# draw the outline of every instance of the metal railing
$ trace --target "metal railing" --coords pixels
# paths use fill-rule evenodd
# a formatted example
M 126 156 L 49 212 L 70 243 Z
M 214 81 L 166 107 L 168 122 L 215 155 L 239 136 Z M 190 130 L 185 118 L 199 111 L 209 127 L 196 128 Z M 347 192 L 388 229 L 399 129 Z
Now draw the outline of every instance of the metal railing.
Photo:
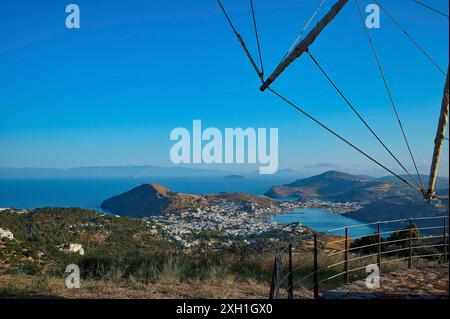
M 390 220 L 364 224 L 352 225 L 313 234 L 313 248 L 294 248 L 300 245 L 302 241 L 294 242 L 279 250 L 275 257 L 269 298 L 276 299 L 281 297 L 281 291 L 285 289 L 288 299 L 294 299 L 294 289 L 301 289 L 313 294 L 314 298 L 319 298 L 321 286 L 341 278 L 340 284 L 350 283 L 352 274 L 359 272 L 365 273 L 366 266 L 370 264 L 376 264 L 381 274 L 388 264 L 402 262 L 409 268 L 413 268 L 415 260 L 424 259 L 436 262 L 448 262 L 448 216 L 439 216 L 435 217 L 424 217 Z M 364 227 L 372 231 L 360 231 L 353 236 L 349 233 Z M 300 257 L 305 258 L 307 262 L 296 259 Z M 361 279 L 356 276 L 352 277 L 356 280 Z M 334 240 L 328 242 L 328 237 Z

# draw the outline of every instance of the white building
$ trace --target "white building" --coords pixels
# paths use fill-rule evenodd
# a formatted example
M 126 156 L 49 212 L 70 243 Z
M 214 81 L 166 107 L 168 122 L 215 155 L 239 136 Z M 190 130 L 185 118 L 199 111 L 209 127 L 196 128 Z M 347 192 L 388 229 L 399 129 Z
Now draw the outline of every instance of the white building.
M 69 252 L 78 253 L 82 256 L 83 256 L 85 252 L 84 249 L 81 244 L 70 244 L 66 243 L 59 246 L 58 246 L 60 251 L 64 251 Z
M 14 236 L 12 232 L 8 230 L 3 230 L 5 229 L 0 228 L 0 239 L 2 238 L 6 238 L 10 240 L 13 240 L 14 238 Z

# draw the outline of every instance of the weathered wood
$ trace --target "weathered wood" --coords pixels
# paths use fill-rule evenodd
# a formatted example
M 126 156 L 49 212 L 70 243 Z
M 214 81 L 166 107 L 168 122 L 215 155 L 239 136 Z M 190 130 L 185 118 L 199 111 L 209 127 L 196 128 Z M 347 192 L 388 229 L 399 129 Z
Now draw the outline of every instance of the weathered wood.
M 280 64 L 270 76 L 266 80 L 260 88 L 261 92 L 262 91 L 266 90 L 285 69 L 295 60 L 300 57 L 303 53 L 307 51 L 309 47 L 315 40 L 324 29 L 337 15 L 346 4 L 347 4 L 348 0 L 338 0 L 329 11 L 316 25 L 308 34 Z
M 435 145 L 430 173 L 429 180 L 428 190 L 426 196 L 430 200 L 432 200 L 435 194 L 435 187 L 438 170 L 445 137 L 446 129 L 448 121 L 449 109 L 449 74 L 447 69 L 447 76 L 441 106 L 441 112 L 438 126 L 436 136 L 434 141 Z

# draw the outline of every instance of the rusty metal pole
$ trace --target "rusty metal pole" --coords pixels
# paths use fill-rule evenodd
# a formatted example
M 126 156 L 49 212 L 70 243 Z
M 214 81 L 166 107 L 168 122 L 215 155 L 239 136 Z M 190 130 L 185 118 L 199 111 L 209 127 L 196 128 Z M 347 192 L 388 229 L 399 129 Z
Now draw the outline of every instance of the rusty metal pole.
M 412 221 L 410 218 L 409 223 L 409 253 L 408 264 L 408 268 L 412 268 L 412 264 L 413 250 L 413 228 Z
M 318 251 L 317 238 L 317 234 L 314 234 L 314 299 L 318 299 L 319 297 L 319 278 L 318 259 Z
M 347 284 L 349 281 L 349 275 L 348 258 L 348 248 L 349 250 L 348 243 L 348 229 L 346 226 L 345 231 L 345 260 L 344 264 L 345 278 L 345 283 Z
M 289 266 L 288 286 L 289 284 L 288 291 L 288 299 L 293 299 L 293 269 L 292 250 L 292 243 L 290 243 L 289 246 L 289 263 L 288 268 Z
M 444 240 L 444 262 L 446 262 L 448 261 L 447 248 L 447 234 L 446 227 L 447 229 L 446 221 L 446 217 L 444 217 L 444 226 L 443 230 L 444 232 L 443 236 Z
M 275 256 L 274 262 L 272 275 L 271 286 L 270 285 L 269 299 L 275 299 L 275 283 L 276 279 L 277 265 L 277 259 Z
M 379 268 L 379 270 L 381 275 L 381 237 L 380 224 L 378 221 L 377 226 L 377 248 L 378 246 L 377 253 L 377 264 Z

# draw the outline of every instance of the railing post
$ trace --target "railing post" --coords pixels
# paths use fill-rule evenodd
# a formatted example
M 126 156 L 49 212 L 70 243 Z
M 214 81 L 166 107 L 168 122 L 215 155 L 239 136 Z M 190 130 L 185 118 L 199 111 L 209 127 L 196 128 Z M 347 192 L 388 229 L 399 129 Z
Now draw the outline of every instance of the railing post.
M 348 229 L 346 226 L 345 231 L 345 260 L 344 264 L 345 278 L 345 283 L 347 284 L 349 281 L 349 277 L 348 260 L 348 248 L 349 250 L 348 243 Z
M 319 295 L 319 278 L 318 259 L 318 250 L 317 239 L 317 235 L 315 232 L 314 237 L 314 299 L 318 299 Z
M 277 258 L 275 255 L 274 262 L 272 276 L 271 284 L 270 288 L 269 299 L 275 299 L 275 294 L 276 286 L 275 288 L 276 283 L 277 267 Z
M 446 217 L 444 217 L 444 225 L 443 229 L 444 235 L 443 233 L 444 243 L 444 262 L 446 262 L 448 261 L 447 248 L 447 234 L 446 227 L 447 229 L 446 221 Z
M 290 243 L 289 246 L 289 262 L 288 266 L 289 268 L 288 285 L 289 285 L 288 290 L 288 299 L 293 299 L 293 269 L 292 250 L 292 243 Z
M 381 237 L 380 224 L 378 221 L 377 226 L 377 248 L 378 246 L 377 253 L 377 266 L 378 264 L 380 275 L 381 273 Z
M 412 221 L 410 218 L 409 223 L 409 253 L 408 264 L 408 268 L 412 268 L 413 250 L 413 228 Z

